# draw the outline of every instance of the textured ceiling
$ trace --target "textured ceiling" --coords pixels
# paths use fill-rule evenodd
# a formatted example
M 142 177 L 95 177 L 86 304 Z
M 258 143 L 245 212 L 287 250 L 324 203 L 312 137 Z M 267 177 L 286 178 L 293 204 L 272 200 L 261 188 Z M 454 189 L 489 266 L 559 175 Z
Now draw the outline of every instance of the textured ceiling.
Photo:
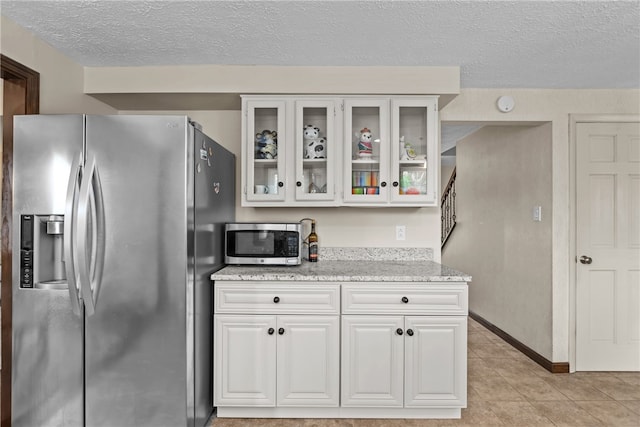
M 461 66 L 461 88 L 640 88 L 640 1 L 258 1 L 16 1 L 0 0 L 0 10 L 3 15 L 31 31 L 79 63 L 88 66 L 129 66 L 186 64 L 335 65 Z

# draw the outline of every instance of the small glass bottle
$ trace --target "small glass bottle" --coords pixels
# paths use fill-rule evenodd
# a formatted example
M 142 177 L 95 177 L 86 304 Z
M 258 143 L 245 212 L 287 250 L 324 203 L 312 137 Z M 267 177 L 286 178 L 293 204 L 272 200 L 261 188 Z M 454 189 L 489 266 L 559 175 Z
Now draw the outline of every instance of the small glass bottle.
M 312 220 L 311 225 L 311 232 L 308 237 L 309 251 L 309 256 L 308 258 L 310 262 L 318 262 L 318 237 L 315 230 L 315 222 L 316 221 Z

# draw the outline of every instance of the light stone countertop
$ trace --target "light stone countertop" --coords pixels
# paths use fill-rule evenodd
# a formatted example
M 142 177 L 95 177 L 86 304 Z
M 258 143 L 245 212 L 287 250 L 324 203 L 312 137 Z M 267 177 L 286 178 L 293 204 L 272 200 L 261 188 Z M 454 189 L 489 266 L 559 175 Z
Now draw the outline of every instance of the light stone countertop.
M 304 262 L 298 266 L 227 266 L 211 275 L 211 280 L 242 281 L 289 281 L 310 282 L 317 281 L 340 282 L 471 282 L 471 276 L 432 261 L 366 260 L 321 260 L 316 263 Z

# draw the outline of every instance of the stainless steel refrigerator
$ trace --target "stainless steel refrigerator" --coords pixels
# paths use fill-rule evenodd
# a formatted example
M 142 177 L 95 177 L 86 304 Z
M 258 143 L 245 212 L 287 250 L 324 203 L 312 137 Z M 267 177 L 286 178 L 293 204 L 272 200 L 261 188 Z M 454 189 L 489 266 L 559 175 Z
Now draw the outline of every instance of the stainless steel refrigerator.
M 12 423 L 13 427 L 54 426 L 122 427 L 127 426 L 202 426 L 212 413 L 212 295 L 209 275 L 223 265 L 223 223 L 234 220 L 235 200 L 235 156 L 202 133 L 186 116 L 132 116 L 36 115 L 15 117 L 13 173 L 14 206 L 12 235 L 13 265 L 13 294 Z

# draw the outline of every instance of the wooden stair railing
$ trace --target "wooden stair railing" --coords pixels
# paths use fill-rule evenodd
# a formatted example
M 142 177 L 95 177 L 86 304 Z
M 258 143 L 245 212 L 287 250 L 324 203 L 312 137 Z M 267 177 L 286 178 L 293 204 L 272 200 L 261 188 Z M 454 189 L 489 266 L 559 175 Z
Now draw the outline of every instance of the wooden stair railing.
M 443 249 L 456 224 L 456 193 L 455 189 L 456 173 L 456 169 L 455 167 L 441 198 L 441 247 Z

